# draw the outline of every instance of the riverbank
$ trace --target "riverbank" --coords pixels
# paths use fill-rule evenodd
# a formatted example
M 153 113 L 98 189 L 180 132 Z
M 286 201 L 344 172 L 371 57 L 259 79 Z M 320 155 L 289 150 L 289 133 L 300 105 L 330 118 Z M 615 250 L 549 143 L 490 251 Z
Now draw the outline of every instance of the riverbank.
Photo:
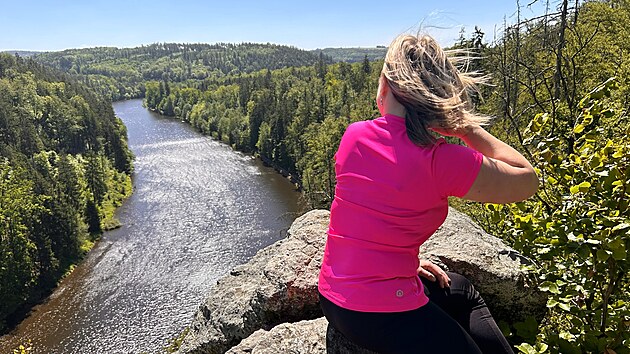
M 122 223 L 116 218 L 116 210 L 132 195 L 133 191 L 131 176 L 125 175 L 124 179 L 120 181 L 120 176 L 116 179 L 119 183 L 107 185 L 108 192 L 99 214 L 101 219 L 100 226 L 101 231 L 97 233 L 87 235 L 80 240 L 78 258 L 72 260 L 60 270 L 53 284 L 35 290 L 30 298 L 14 312 L 8 316 L 5 321 L 5 328 L 0 331 L 0 336 L 11 333 L 30 313 L 34 307 L 45 303 L 54 291 L 58 288 L 59 284 L 75 270 L 84 260 L 95 246 L 105 232 L 113 230 L 122 227 Z
M 142 107 L 140 99 L 113 103 L 116 113 L 127 126 L 130 148 L 136 156 L 133 179 L 134 192 L 115 213 L 124 226 L 104 233 L 85 258 L 60 284 L 46 301 L 36 306 L 28 317 L 8 336 L 0 337 L 0 352 L 10 352 L 29 337 L 36 351 L 45 353 L 126 352 L 157 352 L 184 329 L 208 289 L 234 266 L 247 261 L 260 249 L 282 238 L 299 211 L 299 194 L 292 183 L 249 155 L 234 151 L 227 146 L 197 132 L 187 124 L 150 112 Z
M 266 158 L 258 153 L 237 148 L 234 144 L 229 144 L 229 142 L 219 138 L 216 132 L 207 133 L 194 126 L 188 121 L 178 116 L 165 116 L 174 119 L 178 119 L 194 128 L 198 132 L 206 136 L 208 136 L 220 143 L 236 151 L 246 154 L 248 154 L 254 158 L 259 159 L 265 166 L 273 168 L 276 172 L 286 178 L 295 185 L 296 190 L 300 192 L 302 197 L 304 198 L 302 191 L 302 183 L 300 179 L 297 175 L 282 167 L 270 159 Z M 151 108 L 146 105 L 146 99 L 142 97 L 143 106 L 150 111 L 157 114 L 163 115 L 163 113 L 156 108 Z M 306 209 L 301 211 L 306 213 Z

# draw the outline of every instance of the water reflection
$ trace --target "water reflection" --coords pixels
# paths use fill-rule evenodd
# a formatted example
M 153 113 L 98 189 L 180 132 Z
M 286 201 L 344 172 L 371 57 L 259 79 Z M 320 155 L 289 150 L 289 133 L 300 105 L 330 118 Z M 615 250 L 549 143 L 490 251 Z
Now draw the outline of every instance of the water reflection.
M 115 110 L 127 125 L 131 150 L 136 154 L 134 184 L 136 188 L 133 195 L 117 213 L 124 227 L 107 233 L 81 266 L 62 282 L 47 302 L 41 305 L 9 335 L 0 338 L 0 352 L 8 352 L 20 342 L 31 339 L 36 353 L 77 353 L 156 352 L 188 324 L 208 289 L 234 266 L 247 260 L 258 250 L 281 238 L 298 212 L 298 195 L 289 182 L 247 155 L 234 152 L 226 146 L 201 135 L 179 121 L 152 114 L 143 108 L 140 100 L 114 103 Z

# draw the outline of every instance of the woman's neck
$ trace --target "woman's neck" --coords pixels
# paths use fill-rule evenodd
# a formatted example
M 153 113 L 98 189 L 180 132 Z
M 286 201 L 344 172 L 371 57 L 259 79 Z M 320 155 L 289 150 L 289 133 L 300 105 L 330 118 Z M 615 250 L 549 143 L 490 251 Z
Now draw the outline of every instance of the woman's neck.
M 391 99 L 386 100 L 383 108 L 384 114 L 384 115 L 389 114 L 401 117 L 405 117 L 406 115 L 406 111 L 405 107 L 392 97 Z

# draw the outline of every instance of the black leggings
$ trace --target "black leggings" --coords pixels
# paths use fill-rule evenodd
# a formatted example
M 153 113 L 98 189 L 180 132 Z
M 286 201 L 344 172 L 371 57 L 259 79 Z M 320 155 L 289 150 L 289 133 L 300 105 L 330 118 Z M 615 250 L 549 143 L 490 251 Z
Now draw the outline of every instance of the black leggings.
M 320 303 L 323 311 L 330 324 L 351 341 L 367 349 L 380 353 L 513 353 L 511 347 L 497 326 L 484 301 L 468 280 L 459 274 L 447 272 L 452 281 L 450 288 L 442 289 L 437 283 L 422 279 L 427 294 L 430 300 L 425 306 L 411 311 L 387 313 L 358 312 L 341 308 L 320 295 Z

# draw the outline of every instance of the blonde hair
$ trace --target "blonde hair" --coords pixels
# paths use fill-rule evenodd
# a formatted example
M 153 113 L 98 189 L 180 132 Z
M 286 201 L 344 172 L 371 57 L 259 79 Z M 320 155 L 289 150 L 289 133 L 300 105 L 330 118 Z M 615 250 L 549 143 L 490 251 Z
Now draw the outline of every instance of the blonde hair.
M 428 35 L 411 35 L 403 34 L 394 39 L 387 52 L 381 75 L 389 86 L 393 95 L 406 109 L 406 124 L 408 137 L 416 144 L 422 146 L 432 145 L 436 140 L 429 131 L 429 127 L 438 127 L 453 130 L 472 125 L 485 125 L 489 121 L 489 117 L 473 114 L 469 94 L 478 91 L 477 84 L 486 82 L 487 78 L 475 72 L 466 73 L 463 67 L 461 72 L 458 66 L 465 67 L 471 58 L 465 51 L 444 51 L 436 41 Z

